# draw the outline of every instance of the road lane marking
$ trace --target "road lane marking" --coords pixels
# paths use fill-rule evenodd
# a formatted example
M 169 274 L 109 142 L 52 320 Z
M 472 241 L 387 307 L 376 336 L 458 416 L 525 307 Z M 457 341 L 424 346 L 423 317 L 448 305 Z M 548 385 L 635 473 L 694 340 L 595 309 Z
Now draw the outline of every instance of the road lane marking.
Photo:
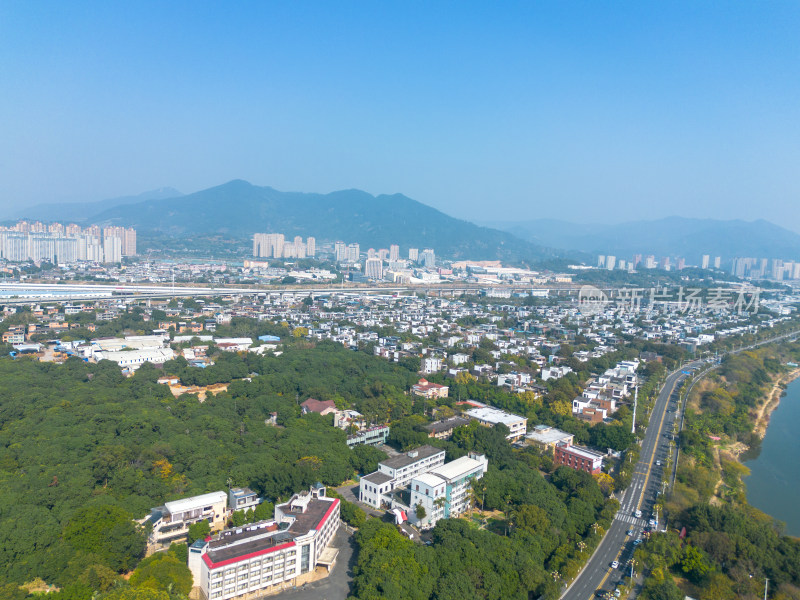
M 653 451 L 649 462 L 648 469 L 644 484 L 645 491 L 647 488 L 652 470 L 652 466 L 655 459 L 655 451 Z M 661 433 L 664 421 L 667 411 L 665 406 L 659 425 L 656 438 L 657 439 L 661 438 Z M 668 396 L 671 395 L 680 378 L 676 378 L 672 385 Z M 644 494 L 642 494 L 637 505 L 637 510 L 640 510 L 644 498 Z

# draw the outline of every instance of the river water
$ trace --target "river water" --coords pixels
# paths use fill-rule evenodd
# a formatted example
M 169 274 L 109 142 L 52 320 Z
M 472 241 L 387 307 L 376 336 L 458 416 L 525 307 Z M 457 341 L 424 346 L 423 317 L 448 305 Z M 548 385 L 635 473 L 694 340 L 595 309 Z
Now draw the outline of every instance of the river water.
M 747 500 L 753 506 L 786 524 L 785 534 L 800 537 L 800 434 L 800 379 L 796 379 L 788 385 L 785 396 L 781 398 L 779 406 L 772 414 L 766 434 L 760 448 L 755 448 L 741 457 L 752 473 L 744 479 L 747 488 Z

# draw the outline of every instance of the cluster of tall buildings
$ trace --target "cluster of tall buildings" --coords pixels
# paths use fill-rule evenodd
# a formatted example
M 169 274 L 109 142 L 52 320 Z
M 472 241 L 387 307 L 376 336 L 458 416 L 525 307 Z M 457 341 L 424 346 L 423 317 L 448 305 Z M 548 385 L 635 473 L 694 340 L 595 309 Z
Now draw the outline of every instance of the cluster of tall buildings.
M 334 245 L 334 252 L 336 263 L 357 263 L 360 259 L 360 245 L 356 243 L 347 244 L 341 241 L 336 241 Z
M 731 270 L 732 274 L 743 279 L 747 278 L 752 279 L 771 279 L 776 281 L 791 280 L 796 280 L 800 279 L 800 262 L 792 261 L 785 261 L 781 259 L 753 258 L 734 258 Z
M 386 248 L 379 249 L 369 248 L 363 256 L 360 243 L 349 243 L 339 240 L 334 243 L 333 248 L 334 259 L 338 264 L 363 265 L 365 277 L 371 279 L 382 279 L 386 271 L 406 269 L 409 263 L 420 263 L 423 267 L 434 268 L 436 259 L 434 249 L 428 248 L 421 251 L 412 247 L 408 251 L 408 259 L 401 258 L 399 245 L 393 244 Z M 316 256 L 316 241 L 314 237 L 308 237 L 304 243 L 300 236 L 296 236 L 293 241 L 288 241 L 282 233 L 258 233 L 253 236 L 253 256 L 261 258 L 302 258 Z
M 378 280 L 382 279 L 387 271 L 398 271 L 407 269 L 410 263 L 420 263 L 425 267 L 433 268 L 435 264 L 435 251 L 428 247 L 421 252 L 416 248 L 410 248 L 408 252 L 408 260 L 401 258 L 399 245 L 392 244 L 388 249 L 384 248 L 376 250 L 372 248 L 368 249 L 364 263 L 364 276 L 368 279 Z M 354 264 L 360 261 L 360 249 L 359 244 L 349 244 L 339 241 L 334 246 L 336 262 Z
M 13 262 L 33 261 L 37 262 L 44 261 L 61 264 L 67 264 L 81 261 L 105 263 L 120 263 L 123 257 L 136 255 L 136 232 L 134 228 L 114 227 L 102 228 L 96 225 L 83 228 L 76 224 L 49 223 L 20 221 L 13 226 L 0 228 L 0 258 Z
M 649 255 L 635 254 L 632 260 L 620 259 L 613 255 L 599 255 L 598 260 L 597 267 L 609 270 L 624 270 L 633 271 L 636 269 L 654 269 L 658 268 L 669 271 L 673 269 L 682 270 L 688 266 L 684 258 L 680 257 L 673 262 L 669 255 L 656 259 L 655 255 Z M 701 268 L 706 269 L 710 268 L 712 264 L 710 255 L 702 255 Z M 716 270 L 721 268 L 721 256 L 716 256 L 713 260 L 713 266 Z
M 253 238 L 253 256 L 264 258 L 303 258 L 316 256 L 316 241 L 314 237 L 308 237 L 304 243 L 301 236 L 295 236 L 292 241 L 287 240 L 283 233 L 256 233 Z

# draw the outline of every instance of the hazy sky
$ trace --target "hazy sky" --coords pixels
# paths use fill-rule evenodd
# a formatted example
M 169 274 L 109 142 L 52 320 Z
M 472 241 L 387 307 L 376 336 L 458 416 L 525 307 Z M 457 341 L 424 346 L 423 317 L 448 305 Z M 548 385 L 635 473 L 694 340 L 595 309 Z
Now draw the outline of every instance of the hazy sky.
M 55 2 L 6 0 L 0 4 L 0 208 L 55 201 L 98 200 L 171 185 L 186 193 L 238 178 L 284 190 L 325 192 L 355 187 L 374 193 L 402 193 L 454 215 L 477 220 L 549 218 L 611 222 L 676 214 L 751 219 L 762 217 L 800 231 L 800 2 L 697 2 L 393 2 Z

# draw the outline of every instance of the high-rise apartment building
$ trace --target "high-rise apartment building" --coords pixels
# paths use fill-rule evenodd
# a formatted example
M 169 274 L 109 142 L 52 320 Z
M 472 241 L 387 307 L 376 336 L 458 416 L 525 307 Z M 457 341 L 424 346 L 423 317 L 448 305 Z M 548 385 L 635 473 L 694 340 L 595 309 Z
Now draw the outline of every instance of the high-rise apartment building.
M 395 261 L 399 260 L 399 245 L 395 244 L 391 244 L 389 250 L 389 256 L 388 260 L 391 261 Z
M 365 261 L 365 265 L 364 272 L 366 277 L 370 279 L 379 280 L 383 278 L 383 261 L 378 258 L 369 258 Z
M 122 261 L 122 242 L 121 238 L 114 236 L 104 236 L 103 241 L 103 252 L 104 256 L 103 261 L 106 263 L 118 263 Z
M 413 262 L 417 262 L 419 259 L 419 250 L 416 248 L 409 248 L 408 256 L 409 260 Z
M 136 255 L 136 232 L 133 228 L 115 227 L 107 227 L 103 229 L 103 237 L 116 237 L 120 239 L 121 251 L 121 256 L 132 256 Z
M 435 255 L 434 250 L 430 248 L 424 249 L 419 258 L 423 265 L 428 268 L 433 268 L 435 265 Z
M 344 242 L 340 241 L 336 241 L 334 245 L 335 258 L 337 262 L 345 262 L 347 259 L 347 246 Z

